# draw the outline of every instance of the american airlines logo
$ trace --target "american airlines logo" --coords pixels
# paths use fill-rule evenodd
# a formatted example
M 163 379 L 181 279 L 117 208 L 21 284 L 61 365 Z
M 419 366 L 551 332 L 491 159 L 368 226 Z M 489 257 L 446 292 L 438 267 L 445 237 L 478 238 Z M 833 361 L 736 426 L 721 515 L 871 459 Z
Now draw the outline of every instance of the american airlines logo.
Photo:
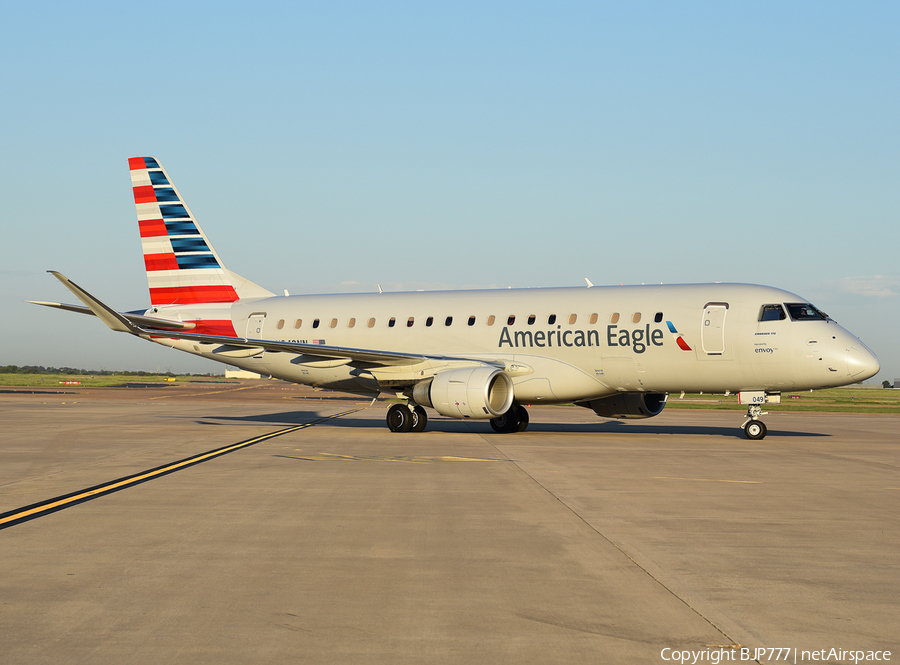
M 502 348 L 507 344 L 510 348 L 595 347 L 601 346 L 599 330 L 563 330 L 560 324 L 556 330 L 538 331 L 520 330 L 510 333 L 509 327 L 503 326 L 497 347 Z M 649 323 L 642 328 L 630 329 L 611 324 L 607 326 L 605 338 L 606 347 L 629 348 L 638 354 L 644 353 L 648 348 L 664 346 L 664 331 L 660 328 L 651 328 Z M 671 322 L 666 322 L 669 331 L 675 336 L 677 345 L 683 350 L 692 351 Z
M 676 329 L 673 323 L 667 320 L 666 322 L 668 330 L 672 333 L 675 337 L 676 342 L 680 349 L 687 351 L 692 351 L 691 347 L 687 343 L 683 338 L 683 337 Z

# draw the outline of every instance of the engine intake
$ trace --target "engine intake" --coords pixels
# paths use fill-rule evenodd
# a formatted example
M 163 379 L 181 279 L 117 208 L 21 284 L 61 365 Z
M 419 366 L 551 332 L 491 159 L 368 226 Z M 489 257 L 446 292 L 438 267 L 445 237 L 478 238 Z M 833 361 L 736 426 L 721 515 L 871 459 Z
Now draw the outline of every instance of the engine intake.
M 624 393 L 593 400 L 578 405 L 593 409 L 598 416 L 617 419 L 637 419 L 653 417 L 659 415 L 664 408 L 668 397 L 667 393 Z
M 492 367 L 483 366 L 451 370 L 437 374 L 433 378 L 416 384 L 413 389 L 413 399 L 416 403 L 433 408 L 442 415 L 455 418 L 490 419 L 502 415 L 511 407 L 514 396 L 513 382 L 510 376 L 503 370 Z

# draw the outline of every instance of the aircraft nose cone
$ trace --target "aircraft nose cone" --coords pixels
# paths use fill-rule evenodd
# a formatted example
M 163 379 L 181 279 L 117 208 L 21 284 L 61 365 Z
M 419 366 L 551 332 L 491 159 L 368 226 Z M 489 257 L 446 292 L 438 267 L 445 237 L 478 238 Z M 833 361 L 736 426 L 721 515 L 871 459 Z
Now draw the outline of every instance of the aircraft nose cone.
M 873 353 L 865 347 L 854 345 L 849 348 L 847 354 L 848 372 L 850 377 L 859 382 L 872 377 L 879 372 L 880 368 L 879 362 Z

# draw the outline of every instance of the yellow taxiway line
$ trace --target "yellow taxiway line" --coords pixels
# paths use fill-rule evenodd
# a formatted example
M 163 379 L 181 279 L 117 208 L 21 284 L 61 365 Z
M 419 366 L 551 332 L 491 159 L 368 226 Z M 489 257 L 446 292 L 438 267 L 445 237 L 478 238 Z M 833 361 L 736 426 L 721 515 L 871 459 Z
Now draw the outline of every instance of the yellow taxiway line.
M 653 477 L 653 479 L 683 480 L 686 481 L 709 482 L 737 483 L 740 484 L 763 484 L 762 481 L 736 480 L 720 479 L 694 478 L 669 477 Z
M 10 527 L 119 490 L 183 469 L 262 442 L 270 439 L 307 428 L 361 410 L 359 407 L 300 425 L 274 431 L 267 434 L 200 454 L 135 474 L 65 495 L 53 498 L 0 514 L 0 530 Z
M 307 461 L 362 461 L 408 463 L 449 462 L 506 462 L 511 461 L 504 459 L 474 458 L 451 456 L 367 456 L 345 455 L 330 453 L 319 453 L 321 454 L 300 456 L 292 455 L 277 455 L 277 457 Z

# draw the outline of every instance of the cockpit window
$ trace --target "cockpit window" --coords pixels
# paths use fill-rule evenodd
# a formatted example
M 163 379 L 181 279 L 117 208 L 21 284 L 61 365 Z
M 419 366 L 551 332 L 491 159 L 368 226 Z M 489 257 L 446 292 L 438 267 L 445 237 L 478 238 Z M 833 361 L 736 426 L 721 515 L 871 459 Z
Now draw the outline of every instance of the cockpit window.
M 808 303 L 785 303 L 792 320 L 796 321 L 805 320 L 829 320 L 827 315 Z
M 772 321 L 783 320 L 787 318 L 782 305 L 778 304 L 767 304 L 762 306 L 759 316 L 759 321 Z

